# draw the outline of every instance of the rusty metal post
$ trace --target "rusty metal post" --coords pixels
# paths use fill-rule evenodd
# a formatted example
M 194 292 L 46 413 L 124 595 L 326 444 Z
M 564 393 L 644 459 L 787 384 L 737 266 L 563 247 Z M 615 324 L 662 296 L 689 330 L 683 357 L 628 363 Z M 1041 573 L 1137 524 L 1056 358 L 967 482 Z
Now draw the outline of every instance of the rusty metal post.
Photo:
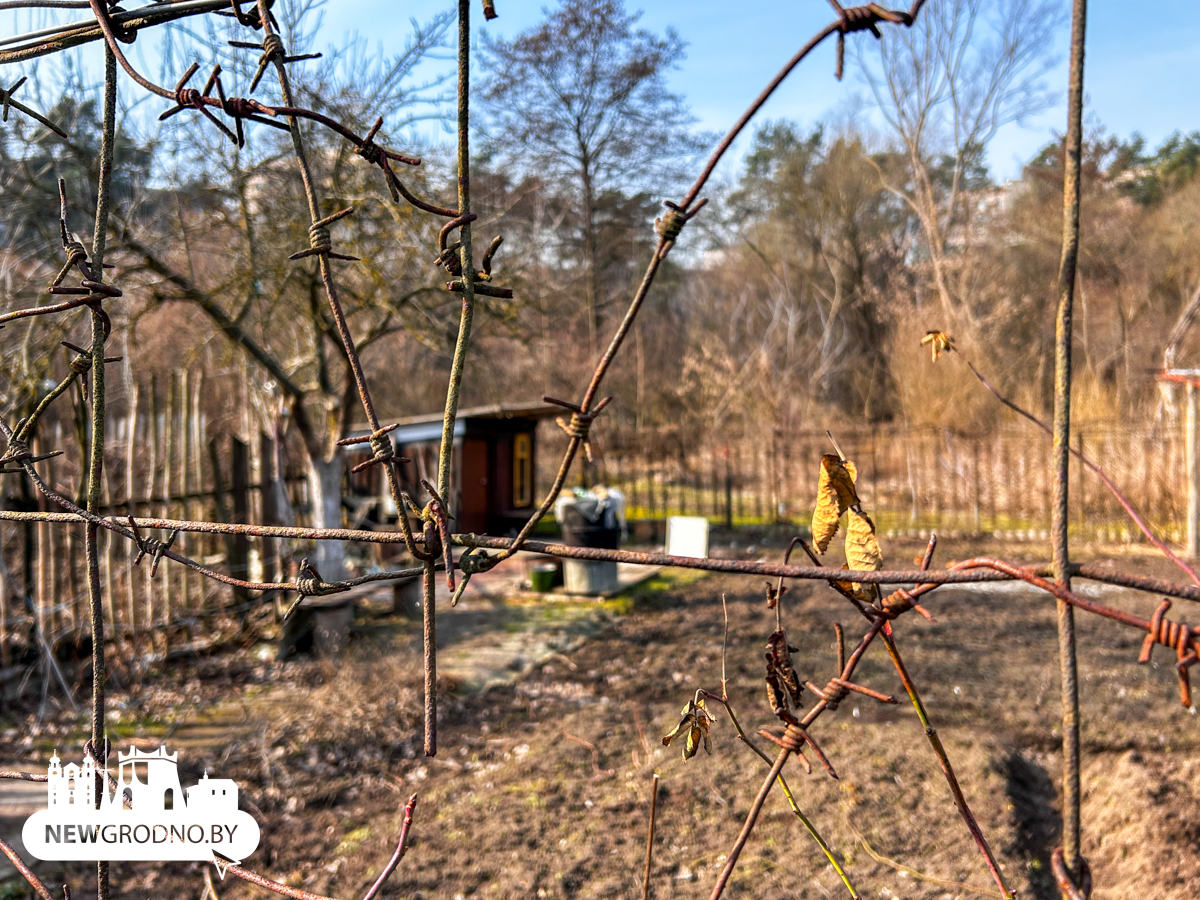
M 1084 48 L 1087 0 L 1074 0 L 1072 20 L 1067 131 L 1064 143 L 1063 222 L 1062 251 L 1058 278 L 1059 300 L 1056 318 L 1053 443 L 1053 459 L 1055 475 L 1052 515 L 1052 544 L 1054 577 L 1062 587 L 1069 586 L 1068 526 L 1069 522 L 1069 488 L 1072 316 L 1079 240 Z M 1085 862 L 1081 854 L 1080 815 L 1080 757 L 1079 712 L 1074 617 L 1072 607 L 1060 599 L 1056 602 L 1060 658 L 1063 756 L 1062 857 L 1071 880 L 1076 885 L 1082 884 Z
M 455 423 L 459 404 L 461 383 L 471 336 L 475 298 L 475 273 L 472 245 L 472 228 L 469 219 L 465 219 L 459 230 L 462 295 L 460 320 L 448 383 L 439 453 L 437 482 L 438 492 L 447 503 L 451 503 L 451 474 Z M 457 178 L 459 217 L 470 217 L 469 100 L 470 49 L 470 0 L 458 0 L 458 35 Z
M 85 547 L 88 575 L 88 595 L 92 624 L 92 673 L 91 748 L 102 769 L 107 765 L 108 741 L 105 730 L 105 659 L 103 602 L 99 565 L 99 537 L 96 525 L 90 524 L 85 530 Z M 102 135 L 98 177 L 96 211 L 93 236 L 92 264 L 96 279 L 103 280 L 103 266 L 110 208 L 116 121 L 117 82 L 115 54 L 106 48 Z M 105 437 L 105 366 L 104 348 L 107 334 L 102 306 L 93 307 L 91 318 L 92 394 L 92 424 L 87 477 L 87 512 L 95 514 L 99 511 L 103 472 Z M 109 900 L 109 863 L 101 860 L 97 865 L 96 900 Z M 97 776 L 103 786 L 103 774 L 98 771 Z
M 435 563 L 433 559 L 423 561 L 422 594 L 424 680 L 424 752 L 429 758 L 437 755 L 437 698 L 436 691 L 437 675 L 436 636 Z
M 1192 559 L 1200 558 L 1200 468 L 1197 457 L 1197 435 L 1198 401 L 1196 384 L 1189 382 L 1186 386 L 1186 425 L 1185 429 L 1187 482 L 1187 556 Z

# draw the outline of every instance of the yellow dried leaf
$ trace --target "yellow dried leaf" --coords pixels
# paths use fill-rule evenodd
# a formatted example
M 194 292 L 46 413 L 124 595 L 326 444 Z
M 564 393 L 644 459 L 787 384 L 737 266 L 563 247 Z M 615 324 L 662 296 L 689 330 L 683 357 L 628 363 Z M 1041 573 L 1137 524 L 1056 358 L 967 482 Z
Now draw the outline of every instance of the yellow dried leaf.
M 875 594 L 865 586 L 859 583 L 846 581 L 835 581 L 833 584 L 835 588 L 847 594 L 851 595 L 860 602 L 866 604 L 872 603 L 875 598 Z M 842 569 L 846 571 L 850 567 L 843 564 Z M 873 585 L 869 587 L 877 587 Z
M 867 515 L 850 510 L 848 520 L 845 547 L 847 564 L 853 570 L 879 570 L 883 562 L 882 554 L 873 523 Z
M 938 331 L 929 331 L 921 340 L 921 345 L 930 344 L 932 361 L 935 363 L 943 352 L 950 352 L 954 350 L 954 340 L 949 334 Z
M 684 759 L 691 759 L 696 753 L 699 746 L 699 742 L 701 735 L 700 728 L 694 727 L 689 730 L 683 754 Z
M 837 532 L 840 517 L 850 507 L 858 504 L 854 483 L 856 472 L 853 463 L 843 462 L 835 453 L 822 456 L 817 495 L 817 503 L 812 516 L 812 539 L 819 553 L 824 553 L 830 541 Z
M 682 709 L 680 723 L 667 735 L 662 738 L 662 745 L 669 746 L 679 735 L 686 735 L 685 745 L 682 755 L 685 760 L 691 759 L 696 753 L 702 741 L 707 753 L 711 754 L 711 746 L 709 736 L 709 728 L 714 719 L 707 710 L 703 699 L 693 699 Z

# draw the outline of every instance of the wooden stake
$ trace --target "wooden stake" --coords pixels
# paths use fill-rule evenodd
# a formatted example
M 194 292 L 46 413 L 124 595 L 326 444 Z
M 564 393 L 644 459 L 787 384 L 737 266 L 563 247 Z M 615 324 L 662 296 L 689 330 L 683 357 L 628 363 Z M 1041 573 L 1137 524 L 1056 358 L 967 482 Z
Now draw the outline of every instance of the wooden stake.
M 643 900 L 647 900 L 650 896 L 650 881 L 652 865 L 652 856 L 656 816 L 657 797 L 659 782 L 659 775 L 654 773 L 652 783 L 650 816 L 649 820 L 644 879 Z

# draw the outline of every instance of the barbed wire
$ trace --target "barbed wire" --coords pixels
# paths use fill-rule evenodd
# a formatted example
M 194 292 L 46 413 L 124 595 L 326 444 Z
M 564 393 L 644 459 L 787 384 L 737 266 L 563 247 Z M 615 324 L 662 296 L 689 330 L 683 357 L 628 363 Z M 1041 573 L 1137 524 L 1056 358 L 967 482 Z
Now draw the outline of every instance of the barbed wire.
M 689 190 L 655 221 L 655 247 L 637 289 L 578 402 L 545 397 L 571 414 L 559 420 L 568 442 L 551 487 L 513 538 L 451 533 L 448 501 L 455 425 L 476 297 L 512 297 L 512 290 L 492 284 L 492 263 L 502 237 L 493 239 L 477 268 L 472 250 L 469 156 L 470 0 L 458 0 L 457 206 L 451 209 L 420 199 L 397 176 L 393 163 L 420 167 L 420 158 L 385 149 L 375 140 L 384 123 L 380 117 L 364 136 L 325 114 L 294 105 L 287 66 L 314 55 L 289 53 L 267 0 L 243 10 L 241 0 L 178 0 L 120 12 L 101 0 L 55 4 L 63 8 L 90 9 L 95 18 L 0 40 L 0 65 L 18 63 L 101 39 L 106 53 L 104 143 L 110 164 L 102 167 L 92 258 L 68 228 L 66 184 L 59 180 L 61 242 L 65 257 L 48 293 L 72 297 L 60 303 L 4 312 L 0 323 L 88 308 L 92 324 L 92 347 L 74 347 L 68 374 L 23 422 L 0 425 L 6 443 L 0 473 L 23 473 L 42 496 L 65 512 L 0 511 L 0 520 L 85 525 L 93 635 L 93 746 L 101 746 L 104 717 L 104 641 L 96 536 L 101 528 L 137 548 L 133 566 L 150 557 L 152 574 L 163 558 L 179 563 L 210 579 L 241 589 L 296 593 L 290 612 L 306 597 L 343 593 L 357 585 L 420 575 L 423 581 L 425 753 L 437 754 L 437 665 L 434 578 L 442 570 L 455 604 L 472 578 L 524 549 L 562 558 L 672 566 L 779 579 L 768 591 L 778 624 L 768 643 L 766 684 L 780 728 L 759 733 L 780 748 L 713 889 L 712 900 L 721 896 L 770 791 L 778 780 L 794 809 L 832 861 L 832 852 L 796 805 L 781 776 L 788 757 L 810 750 L 833 778 L 836 772 L 809 729 L 826 710 L 835 710 L 851 691 L 890 704 L 897 699 L 853 681 L 856 668 L 873 641 L 881 637 L 916 709 L 962 816 L 1002 895 L 1011 895 L 897 649 L 891 624 L 912 610 L 930 616 L 916 600 L 943 585 L 1020 580 L 1066 605 L 1146 633 L 1138 661 L 1147 663 L 1156 645 L 1175 650 L 1181 702 L 1190 707 L 1189 671 L 1200 651 L 1200 634 L 1186 623 L 1166 618 L 1171 603 L 1164 599 L 1148 621 L 1071 591 L 1070 577 L 1080 577 L 1192 601 L 1200 601 L 1200 588 L 1086 563 L 1069 563 L 1056 544 L 1054 565 L 1031 568 L 984 556 L 956 563 L 944 571 L 929 570 L 937 538 L 930 542 L 921 570 L 840 570 L 821 566 L 806 544 L 814 566 L 790 565 L 790 545 L 783 564 L 686 558 L 662 554 L 574 547 L 529 538 L 557 500 L 580 450 L 590 459 L 590 432 L 612 397 L 601 397 L 602 384 L 631 329 L 661 267 L 689 223 L 706 205 L 701 193 L 722 157 L 776 89 L 811 51 L 829 37 L 837 37 L 836 77 L 842 76 L 846 35 L 866 30 L 880 39 L 882 27 L 912 27 L 924 0 L 901 12 L 871 4 L 846 8 L 830 0 L 838 16 L 797 51 L 720 141 Z M 120 359 L 102 353 L 112 325 L 104 304 L 124 297 L 120 286 L 104 279 L 104 240 L 108 226 L 117 65 L 145 91 L 174 103 L 159 118 L 195 111 L 240 148 L 247 142 L 247 122 L 289 131 L 308 207 L 309 247 L 291 255 L 293 260 L 315 257 L 326 301 L 369 427 L 369 436 L 339 442 L 369 444 L 372 456 L 352 471 L 381 466 L 397 513 L 398 532 L 252 525 L 206 521 L 104 516 L 97 512 L 104 440 L 104 365 Z M 340 300 L 331 260 L 356 261 L 335 251 L 330 226 L 354 211 L 350 207 L 326 216 L 305 148 L 302 119 L 327 129 L 352 145 L 354 154 L 382 171 L 390 197 L 444 220 L 433 259 L 452 276 L 445 289 L 462 297 L 462 308 L 448 383 L 436 482 L 422 480 L 423 504 L 402 489 L 389 432 L 376 413 L 366 374 Z M 418 566 L 328 583 L 306 559 L 293 582 L 251 582 L 214 569 L 172 548 L 177 535 L 185 532 L 403 544 Z M 170 89 L 141 76 L 121 49 L 150 27 L 208 12 L 230 16 L 238 26 L 262 32 L 261 42 L 231 41 L 236 47 L 261 51 L 248 93 L 274 68 L 282 104 L 226 95 L 220 65 L 214 65 L 201 89 L 188 86 L 201 68 L 195 61 Z M 783 579 L 825 581 L 867 619 L 868 627 L 847 658 L 840 625 L 836 672 L 825 685 L 800 684 L 791 667 L 782 611 Z M 62 452 L 32 454 L 27 444 L 40 417 L 75 382 L 92 378 L 93 435 L 86 508 L 57 492 L 40 477 L 34 464 Z M 1090 871 L 1075 847 L 1055 854 L 1054 873 L 1065 895 L 1086 897 L 1091 889 Z M 300 900 L 328 900 L 284 885 L 225 860 L 225 868 L 242 879 Z M 24 80 L 0 91 L 3 118 L 15 109 L 66 139 L 65 131 L 12 96 Z M 363 900 L 371 900 L 404 856 L 416 795 L 409 802 L 395 855 Z M 40 896 L 52 896 L 7 844 L 0 847 Z M 860 597 L 850 585 L 901 585 L 886 595 Z M 97 900 L 108 900 L 107 867 L 101 862 Z M 1070 370 L 1058 386 L 1060 407 L 1070 402 Z M 48 6 L 44 0 L 0 3 L 4 10 Z M 749 746 L 725 694 L 724 657 L 720 699 Z M 707 732 L 707 720 L 694 711 L 687 728 Z M 818 699 L 801 715 L 801 693 L 806 687 Z M 1065 453 L 1056 473 L 1065 495 Z M 482 0 L 486 19 L 497 17 L 493 2 Z M 142 529 L 167 532 L 165 539 L 143 534 Z M 859 896 L 839 868 L 852 897 Z M 78 284 L 65 284 L 74 269 Z M 465 548 L 455 561 L 453 547 Z

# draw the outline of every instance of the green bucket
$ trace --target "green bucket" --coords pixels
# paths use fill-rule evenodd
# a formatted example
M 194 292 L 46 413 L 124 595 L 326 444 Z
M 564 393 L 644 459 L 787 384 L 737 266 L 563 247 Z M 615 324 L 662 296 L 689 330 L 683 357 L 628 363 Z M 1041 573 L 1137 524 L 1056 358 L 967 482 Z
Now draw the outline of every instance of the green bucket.
M 530 573 L 530 579 L 532 590 L 541 593 L 549 592 L 553 588 L 558 569 L 557 563 L 536 563 L 531 566 Z

